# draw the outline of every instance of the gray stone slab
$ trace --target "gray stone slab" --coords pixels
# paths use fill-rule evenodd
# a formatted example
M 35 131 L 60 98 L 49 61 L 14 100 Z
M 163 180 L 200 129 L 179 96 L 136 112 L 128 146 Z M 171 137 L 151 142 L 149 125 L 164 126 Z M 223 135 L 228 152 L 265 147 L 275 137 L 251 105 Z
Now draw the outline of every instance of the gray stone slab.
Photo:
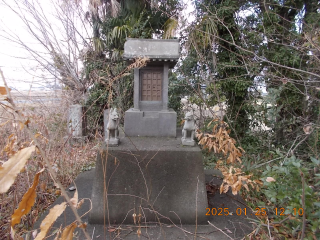
M 253 232 L 253 227 L 251 223 L 254 216 L 250 209 L 247 209 L 247 214 L 222 216 L 208 216 L 209 223 L 205 225 L 165 224 L 141 224 L 141 235 L 140 239 L 164 239 L 168 240 L 187 239 L 195 239 L 195 233 L 198 239 L 216 240 L 243 239 L 245 235 Z M 134 240 L 139 239 L 137 232 L 139 225 L 124 225 L 126 224 L 116 225 L 106 223 L 105 225 L 101 225 L 89 224 L 86 229 L 89 235 L 94 239 L 117 239 Z M 79 195 L 79 199 L 85 199 L 84 203 L 77 212 L 82 216 L 82 222 L 88 222 L 88 214 L 84 214 L 90 210 L 90 201 L 95 170 L 93 170 L 81 173 L 75 181 Z M 215 194 L 208 194 L 209 207 L 212 208 L 229 208 L 231 212 L 235 212 L 237 208 L 248 208 L 239 196 L 234 196 L 229 193 L 221 195 L 218 190 Z M 55 222 L 48 236 L 55 231 L 61 226 L 63 228 L 73 222 L 75 218 L 70 208 L 68 206 L 66 210 Z M 221 175 L 220 171 L 206 171 L 206 183 L 209 183 L 218 189 L 222 181 L 217 175 Z M 85 239 L 82 230 L 77 228 L 73 239 L 77 239 L 81 240 Z M 48 213 L 46 210 L 35 224 L 33 229 L 38 229 L 41 222 Z M 60 196 L 50 208 L 64 201 L 64 197 Z M 54 239 L 56 235 L 53 235 L 47 239 Z M 74 192 L 69 192 L 69 196 L 73 196 Z
M 150 137 L 154 136 L 165 137 L 176 137 L 176 128 L 177 114 L 172 109 L 160 111 L 141 111 L 133 109 L 129 109 L 129 110 L 125 112 L 125 116 L 124 120 L 125 124 L 125 132 L 126 136 L 133 136 L 131 137 L 140 136 L 145 136 Z
M 109 222 L 117 224 L 124 223 L 128 223 L 133 224 L 136 220 L 133 214 L 137 215 L 141 214 L 141 222 L 156 223 L 158 222 L 192 224 L 199 223 L 206 223 L 205 209 L 207 205 L 202 157 L 201 151 L 199 147 L 191 150 L 191 148 L 181 148 L 179 149 L 171 147 L 177 143 L 176 139 L 164 138 L 144 138 L 139 145 L 135 145 L 136 139 L 130 139 L 136 149 L 130 149 L 132 144 L 125 145 L 125 143 L 120 144 L 122 149 L 116 148 L 105 148 L 98 152 L 92 198 L 93 208 L 90 214 L 90 223 L 95 224 L 102 224 L 107 218 Z M 142 144 L 144 149 L 139 149 Z
M 127 39 L 124 45 L 124 52 L 123 57 L 126 59 L 130 59 L 140 57 L 147 57 L 151 59 L 172 60 L 177 61 L 180 56 L 180 48 L 178 39 L 171 39 L 167 40 L 163 39 L 141 39 L 127 38 Z
M 75 105 L 71 105 L 69 108 L 68 119 L 68 133 L 71 134 L 72 138 L 81 138 L 85 136 L 86 134 L 86 120 L 84 114 L 83 116 L 83 111 L 84 109 L 82 105 L 76 104 Z

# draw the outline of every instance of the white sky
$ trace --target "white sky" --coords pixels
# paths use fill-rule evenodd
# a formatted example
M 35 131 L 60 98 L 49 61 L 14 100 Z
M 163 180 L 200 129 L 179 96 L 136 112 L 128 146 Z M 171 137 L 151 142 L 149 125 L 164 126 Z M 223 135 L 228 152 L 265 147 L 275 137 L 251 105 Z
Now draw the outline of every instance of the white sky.
M 0 1 L 0 66 L 10 86 L 12 86 L 12 79 L 18 79 L 24 75 L 22 69 L 20 62 L 23 60 L 16 57 L 20 56 L 21 57 L 25 54 L 22 54 L 23 50 L 15 46 L 12 42 L 8 40 L 3 38 L 4 30 L 10 28 L 14 32 L 20 32 L 21 35 L 27 35 L 23 32 L 24 30 L 18 18 Z M 1 78 L 0 85 L 4 86 Z M 24 62 L 28 62 L 24 60 Z
M 0 1 L 0 66 L 5 76 L 9 86 L 14 89 L 23 90 L 27 90 L 31 87 L 36 88 L 47 85 L 49 80 L 53 85 L 54 81 L 54 77 L 48 75 L 41 65 L 32 57 L 30 53 L 19 44 L 15 43 L 12 39 L 19 38 L 30 48 L 34 49 L 40 55 L 49 61 L 52 61 L 46 49 L 32 36 L 24 22 L 9 8 L 12 7 L 15 11 L 19 11 L 15 1 L 9 0 Z M 66 43 L 64 35 L 64 30 L 62 26 L 61 21 L 57 20 L 57 14 L 52 2 L 63 2 L 56 0 L 38 0 L 41 4 L 44 13 L 43 17 L 48 19 L 47 27 L 50 23 L 50 27 L 54 30 L 48 32 L 52 39 L 58 40 L 54 47 L 60 46 L 63 51 L 66 49 Z M 78 31 L 83 31 L 82 36 L 86 36 L 84 27 Z M 27 15 L 29 21 L 34 21 L 32 16 Z M 10 7 L 6 6 L 3 1 L 10 3 Z M 32 30 L 37 32 L 38 31 L 35 26 Z M 41 64 L 46 64 L 45 59 Z M 3 85 L 1 78 L 0 85 Z M 16 0 L 16 1 L 21 3 L 21 0 Z M 56 38 L 52 37 L 55 33 Z M 22 10 L 23 13 L 27 12 Z
M 8 2 L 13 9 L 18 10 L 14 0 L 0 0 L 0 66 L 8 83 L 9 87 L 20 90 L 29 90 L 32 84 L 32 88 L 36 88 L 46 85 L 46 81 L 41 76 L 47 76 L 46 72 L 40 70 L 39 63 L 35 62 L 27 51 L 11 40 L 5 39 L 9 34 L 16 35 L 32 49 L 36 49 L 39 53 L 44 52 L 43 48 L 30 34 L 26 26 L 16 14 L 7 6 L 3 2 Z M 54 10 L 52 6 L 51 1 L 57 2 L 59 0 L 39 0 L 46 15 L 55 29 L 55 32 L 59 39 L 61 36 L 61 42 L 58 44 L 63 44 L 63 38 L 58 26 L 58 20 L 53 16 Z M 195 17 L 189 14 L 194 10 L 191 3 L 191 0 L 183 0 L 187 7 L 183 12 L 183 16 L 187 18 L 188 22 L 191 22 Z M 0 80 L 0 86 L 4 86 L 1 78 Z M 50 77 L 53 84 L 53 77 Z M 15 0 L 19 2 L 21 0 Z
M 5 39 L 8 37 L 7 33 L 12 34 L 18 34 L 21 39 L 22 37 L 24 41 L 34 48 L 42 49 L 34 43 L 35 42 L 27 32 L 26 28 L 16 14 L 1 2 L 0 13 L 0 66 L 10 87 L 24 89 L 30 85 L 25 83 L 25 81 L 32 81 L 32 77 L 27 75 L 25 70 L 32 72 L 36 65 L 33 61 L 30 61 L 30 57 L 24 49 L 9 39 Z

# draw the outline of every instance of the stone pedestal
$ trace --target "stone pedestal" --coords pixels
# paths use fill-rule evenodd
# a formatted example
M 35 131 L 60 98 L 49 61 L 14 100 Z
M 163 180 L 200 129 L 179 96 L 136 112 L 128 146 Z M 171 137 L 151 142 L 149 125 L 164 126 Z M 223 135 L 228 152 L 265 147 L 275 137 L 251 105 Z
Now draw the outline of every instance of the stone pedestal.
M 182 145 L 187 146 L 195 146 L 195 141 L 194 140 L 181 138 Z
M 114 147 L 102 148 L 98 153 L 96 165 L 96 170 L 92 196 L 92 211 L 90 212 L 89 221 L 92 224 L 103 224 L 105 218 L 105 223 L 116 224 L 120 224 L 125 223 L 130 224 L 147 223 L 154 223 L 158 222 L 182 224 L 196 224 L 207 223 L 206 215 L 207 201 L 203 166 L 201 150 L 198 147 L 188 148 L 182 146 L 180 141 L 181 133 L 179 138 L 163 138 L 139 137 L 121 138 L 121 145 Z M 141 216 L 139 220 L 139 213 Z
M 165 137 L 163 136 L 170 137 L 176 137 L 176 128 L 177 114 L 172 109 L 160 111 L 142 111 L 133 109 L 129 109 L 129 110 L 125 112 L 125 132 L 126 136 L 154 136 Z

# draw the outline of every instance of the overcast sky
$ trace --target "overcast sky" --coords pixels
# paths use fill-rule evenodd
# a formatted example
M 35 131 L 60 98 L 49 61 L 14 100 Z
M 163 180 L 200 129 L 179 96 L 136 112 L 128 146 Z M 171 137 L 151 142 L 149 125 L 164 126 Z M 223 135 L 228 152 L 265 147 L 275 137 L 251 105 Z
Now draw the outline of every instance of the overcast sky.
M 7 6 L 0 0 L 0 65 L 8 83 L 11 88 L 22 90 L 27 90 L 33 82 L 40 83 L 37 77 L 45 73 L 39 72 L 39 64 L 33 60 L 29 53 L 19 44 L 15 43 L 14 39 L 18 37 L 32 49 L 37 49 L 38 53 L 44 51 L 40 44 L 31 36 L 22 20 Z M 50 1 L 46 0 L 42 0 L 43 6 L 43 10 L 50 16 Z M 10 4 L 10 6 L 16 10 L 18 10 L 14 1 L 5 0 Z M 45 86 L 45 83 L 41 84 Z M 32 84 L 36 86 L 38 84 Z
M 29 52 L 24 49 L 20 44 L 15 43 L 14 39 L 20 38 L 28 47 L 36 50 L 40 55 L 50 61 L 50 57 L 44 48 L 30 33 L 25 24 L 10 8 L 11 7 L 16 11 L 20 11 L 14 1 L 10 0 L 0 0 L 0 65 L 11 88 L 22 90 L 29 90 L 31 86 L 35 88 L 46 86 L 49 82 L 54 83 L 54 77 L 48 75 L 46 71 L 43 71 L 43 67 L 37 62 L 34 59 Z M 56 17 L 56 12 L 50 0 L 40 0 L 41 6 L 45 16 L 49 21 L 57 40 L 62 47 L 65 43 L 65 37 L 63 37 L 63 29 L 60 21 Z M 10 3 L 10 7 L 6 6 L 3 2 L 7 2 Z M 33 17 L 28 15 L 30 22 Z M 46 60 L 42 62 L 46 65 Z M 21 0 L 17 0 L 17 2 L 21 2 Z M 32 28 L 35 32 L 36 28 Z M 27 11 L 22 11 L 23 14 Z M 1 86 L 4 83 L 0 83 Z
M 30 47 L 40 52 L 40 53 L 44 51 L 42 46 L 31 36 L 26 26 L 16 14 L 7 6 L 2 2 L 8 2 L 15 11 L 17 8 L 13 0 L 0 0 L 0 66 L 5 76 L 9 86 L 14 89 L 23 90 L 29 90 L 32 85 L 32 89 L 36 89 L 42 86 L 46 86 L 46 81 L 48 80 L 54 82 L 54 78 L 50 76 L 49 80 L 46 73 L 42 71 L 40 69 L 39 63 L 35 62 L 27 51 L 13 41 L 11 40 L 17 36 Z M 47 17 L 56 28 L 56 34 L 59 34 L 59 28 L 56 18 L 53 16 L 55 12 L 51 4 L 51 0 L 41 0 L 40 2 Z M 184 0 L 188 7 L 184 10 L 183 14 L 190 21 L 194 18 L 189 14 L 194 10 L 191 4 L 191 0 Z M 4 86 L 1 78 L 0 80 L 0 86 Z

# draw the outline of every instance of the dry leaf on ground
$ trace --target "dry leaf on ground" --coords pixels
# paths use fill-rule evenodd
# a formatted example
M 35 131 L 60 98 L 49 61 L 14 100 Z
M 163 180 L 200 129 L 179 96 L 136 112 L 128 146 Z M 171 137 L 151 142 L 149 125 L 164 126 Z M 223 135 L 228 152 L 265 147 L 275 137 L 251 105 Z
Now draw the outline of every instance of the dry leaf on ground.
M 275 182 L 276 180 L 272 177 L 267 177 L 266 180 L 268 182 Z

